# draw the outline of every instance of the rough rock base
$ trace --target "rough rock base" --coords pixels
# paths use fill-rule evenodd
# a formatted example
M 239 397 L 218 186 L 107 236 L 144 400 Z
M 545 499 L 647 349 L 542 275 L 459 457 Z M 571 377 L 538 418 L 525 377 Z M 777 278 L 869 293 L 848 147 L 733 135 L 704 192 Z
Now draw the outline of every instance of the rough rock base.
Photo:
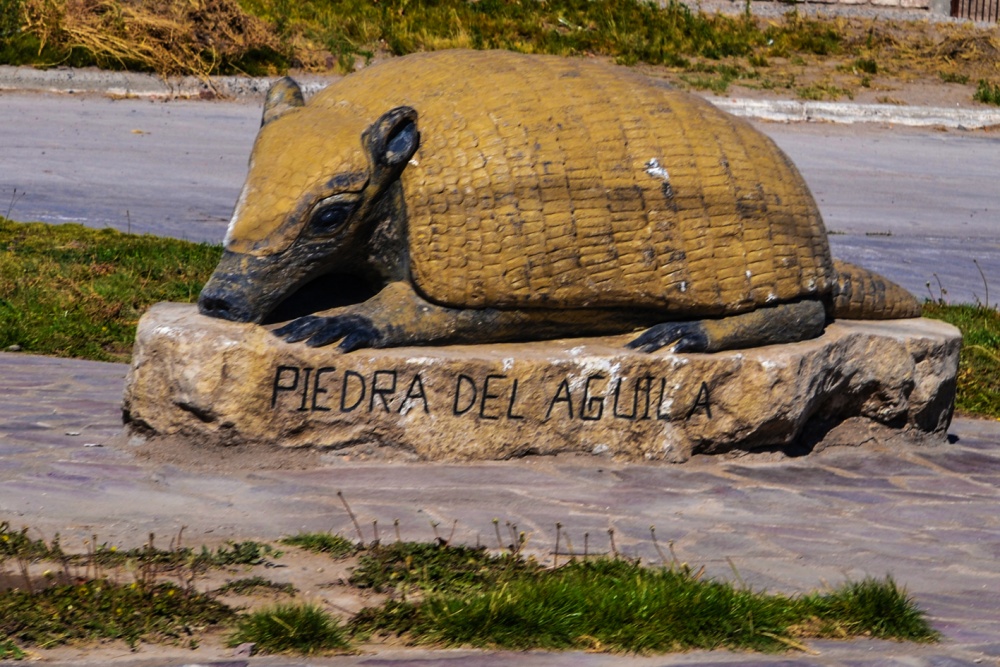
M 951 417 L 961 337 L 956 328 L 927 318 L 881 322 L 840 321 L 829 326 L 822 337 L 802 343 L 712 354 L 637 353 L 622 348 L 629 336 L 512 344 L 363 350 L 341 355 L 334 347 L 316 349 L 280 341 L 265 328 L 202 317 L 192 305 L 158 304 L 141 319 L 124 400 L 124 419 L 134 434 L 190 437 L 206 444 L 329 448 L 386 447 L 426 460 L 504 459 L 521 455 L 583 452 L 636 460 L 684 461 L 696 453 L 722 453 L 735 450 L 801 453 L 832 444 L 858 444 L 870 440 L 906 443 L 944 440 Z

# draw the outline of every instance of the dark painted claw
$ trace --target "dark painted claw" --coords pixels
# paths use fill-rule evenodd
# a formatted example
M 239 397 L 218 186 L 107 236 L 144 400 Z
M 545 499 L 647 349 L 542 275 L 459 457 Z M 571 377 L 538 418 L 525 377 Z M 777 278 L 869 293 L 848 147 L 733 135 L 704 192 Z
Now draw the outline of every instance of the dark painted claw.
M 309 315 L 297 319 L 284 326 L 273 331 L 274 335 L 279 337 L 290 343 L 298 342 L 310 337 L 315 332 L 323 326 L 325 318 Z
M 707 350 L 709 341 L 701 324 L 697 322 L 668 322 L 651 327 L 638 337 L 626 344 L 627 348 L 640 350 L 649 353 L 673 343 L 675 352 L 703 352 Z
M 381 334 L 368 318 L 357 315 L 347 315 L 328 317 L 320 317 L 311 315 L 299 318 L 281 328 L 275 330 L 274 334 L 291 343 L 305 340 L 308 347 L 323 347 L 341 339 L 339 350 L 346 352 L 365 347 L 375 347 L 381 341 Z

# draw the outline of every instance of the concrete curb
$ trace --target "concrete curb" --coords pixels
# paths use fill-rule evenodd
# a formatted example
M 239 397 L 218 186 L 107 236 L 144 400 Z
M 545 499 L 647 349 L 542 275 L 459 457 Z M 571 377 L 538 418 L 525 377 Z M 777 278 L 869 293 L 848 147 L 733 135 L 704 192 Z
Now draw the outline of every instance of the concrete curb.
M 713 104 L 734 115 L 772 121 L 791 122 L 807 122 L 822 121 L 849 124 L 863 122 L 888 123 L 915 127 L 938 126 L 969 129 L 1000 125 L 1000 110 L 933 107 L 916 107 L 882 104 L 861 104 L 783 100 L 769 100 L 722 98 L 708 98 Z
M 262 99 L 274 78 L 259 78 L 239 76 L 224 76 L 202 79 L 194 76 L 166 78 L 144 73 L 107 71 L 89 68 L 40 70 L 29 67 L 0 66 L 0 90 L 78 94 L 102 94 L 110 97 L 160 99 L 212 99 L 217 97 L 250 100 Z M 296 76 L 306 95 L 313 94 L 333 81 L 333 77 Z
M 0 66 L 0 90 L 66 93 L 93 93 L 126 98 L 171 99 L 211 99 L 219 97 L 248 101 L 261 99 L 274 79 L 232 76 L 203 79 L 191 76 L 166 79 L 150 74 L 106 71 L 94 69 L 63 69 L 41 70 L 28 67 Z M 707 97 L 713 104 L 737 116 L 780 122 L 831 122 L 847 124 L 864 122 L 885 123 L 909 126 L 941 126 L 951 128 L 972 129 L 1000 125 L 1000 109 L 985 109 L 900 106 L 896 105 Z M 306 75 L 296 77 L 307 97 L 319 91 L 336 78 Z

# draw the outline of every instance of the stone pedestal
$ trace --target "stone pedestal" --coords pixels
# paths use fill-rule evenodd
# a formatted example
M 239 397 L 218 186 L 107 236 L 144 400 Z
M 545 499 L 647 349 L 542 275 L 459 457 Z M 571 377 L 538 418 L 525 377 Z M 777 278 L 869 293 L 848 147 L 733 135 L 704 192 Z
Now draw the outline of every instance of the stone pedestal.
M 638 353 L 622 348 L 630 336 L 509 344 L 364 350 L 341 355 L 334 346 L 316 349 L 282 342 L 262 327 L 202 317 L 194 306 L 164 303 L 154 306 L 140 321 L 124 402 L 125 421 L 134 434 L 188 437 L 205 444 L 329 448 L 391 448 L 425 460 L 504 459 L 526 454 L 591 453 L 633 460 L 683 461 L 697 453 L 770 450 L 804 452 L 832 444 L 857 444 L 871 440 L 905 443 L 943 440 L 951 416 L 961 337 L 955 327 L 928 319 L 835 322 L 821 338 L 801 343 L 711 354 Z

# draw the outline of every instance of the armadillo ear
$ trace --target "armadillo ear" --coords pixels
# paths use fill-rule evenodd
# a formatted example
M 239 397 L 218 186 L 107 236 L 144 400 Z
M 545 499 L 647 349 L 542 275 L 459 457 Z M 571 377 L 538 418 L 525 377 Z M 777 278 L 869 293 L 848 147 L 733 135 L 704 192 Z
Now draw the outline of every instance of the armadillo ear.
M 295 109 L 301 107 L 305 104 L 301 89 L 295 81 L 289 77 L 283 77 L 270 86 L 266 97 L 261 124 L 262 127 Z
M 362 139 L 374 168 L 388 168 L 392 169 L 403 168 L 419 147 L 420 135 L 416 125 L 417 113 L 412 107 L 399 106 L 384 114 L 364 132 Z

